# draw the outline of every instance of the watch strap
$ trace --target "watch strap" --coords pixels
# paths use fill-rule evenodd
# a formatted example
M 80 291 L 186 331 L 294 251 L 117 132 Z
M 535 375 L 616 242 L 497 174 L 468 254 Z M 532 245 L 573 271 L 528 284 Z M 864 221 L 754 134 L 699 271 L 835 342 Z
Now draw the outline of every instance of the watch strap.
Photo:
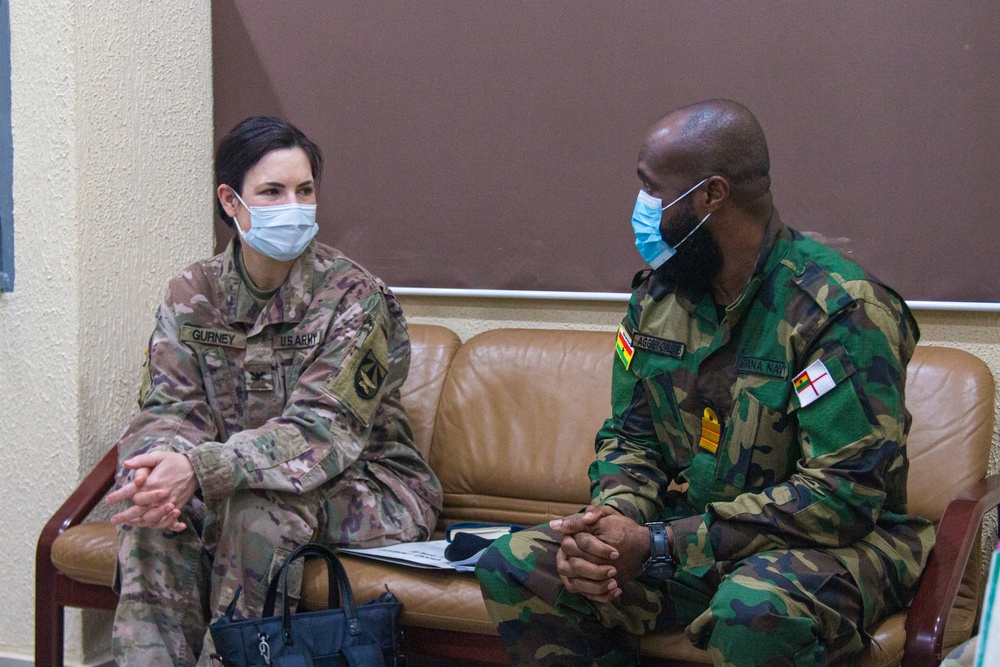
M 645 524 L 650 532 L 650 562 L 671 562 L 672 560 L 667 536 L 666 527 L 663 522 L 652 522 Z

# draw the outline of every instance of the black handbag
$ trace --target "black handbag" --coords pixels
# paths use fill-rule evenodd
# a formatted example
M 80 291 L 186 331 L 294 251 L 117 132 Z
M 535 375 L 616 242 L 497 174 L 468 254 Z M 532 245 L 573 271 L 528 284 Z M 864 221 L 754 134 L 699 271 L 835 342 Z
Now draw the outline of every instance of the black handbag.
M 232 620 L 239 589 L 224 616 L 211 624 L 210 629 L 215 646 L 213 660 L 227 667 L 402 667 L 405 663 L 398 649 L 399 621 L 402 604 L 388 589 L 376 600 L 357 606 L 346 572 L 335 553 L 322 545 L 311 543 L 296 548 L 269 583 L 261 619 Z M 322 556 L 327 562 L 329 585 L 329 609 L 291 614 L 286 589 L 289 566 L 294 560 L 307 556 Z M 274 616 L 275 601 L 279 588 L 282 596 L 281 616 Z M 340 608 L 335 607 L 339 592 Z

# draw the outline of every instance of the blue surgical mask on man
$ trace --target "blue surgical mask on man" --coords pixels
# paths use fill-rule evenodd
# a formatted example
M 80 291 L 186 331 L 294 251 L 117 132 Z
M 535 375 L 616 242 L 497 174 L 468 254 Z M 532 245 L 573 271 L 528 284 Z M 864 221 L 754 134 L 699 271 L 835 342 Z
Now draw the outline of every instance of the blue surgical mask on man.
M 287 261 L 297 258 L 303 251 L 318 231 L 316 221 L 316 205 L 292 204 L 269 206 L 248 206 L 233 188 L 233 193 L 249 212 L 251 229 L 244 233 L 236 218 L 233 219 L 237 229 L 243 240 L 247 245 L 263 255 L 279 261 Z
M 661 232 L 662 216 L 663 212 L 681 200 L 709 179 L 705 178 L 666 206 L 662 206 L 662 200 L 649 194 L 643 190 L 639 191 L 632 218 L 632 226 L 636 239 L 635 244 L 642 258 L 654 269 L 658 268 L 675 254 L 678 247 L 710 217 L 711 213 L 707 214 L 683 239 L 674 246 L 670 246 L 663 240 Z

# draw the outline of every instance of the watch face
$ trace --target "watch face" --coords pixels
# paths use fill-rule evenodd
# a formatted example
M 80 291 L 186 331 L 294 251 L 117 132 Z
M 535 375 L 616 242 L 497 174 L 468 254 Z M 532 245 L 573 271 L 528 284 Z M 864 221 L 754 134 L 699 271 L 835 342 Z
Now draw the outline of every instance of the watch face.
M 670 578 L 673 574 L 675 569 L 673 563 L 666 561 L 650 562 L 643 571 L 643 575 L 656 580 L 664 580 Z

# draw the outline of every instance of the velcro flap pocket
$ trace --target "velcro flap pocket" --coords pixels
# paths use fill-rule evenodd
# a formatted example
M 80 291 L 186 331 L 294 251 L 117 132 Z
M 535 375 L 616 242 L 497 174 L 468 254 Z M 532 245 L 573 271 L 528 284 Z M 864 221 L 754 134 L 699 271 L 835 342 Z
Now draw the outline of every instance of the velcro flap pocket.
M 797 411 L 805 452 L 810 457 L 823 456 L 871 434 L 877 426 L 877 420 L 866 407 L 863 397 L 858 393 L 860 384 L 855 376 L 857 372 L 855 365 L 841 344 L 837 344 L 824 355 L 822 362 L 836 385 L 826 390 L 815 400 Z
M 366 427 L 370 424 L 374 414 L 381 401 L 388 375 L 388 354 L 386 334 L 380 319 L 372 317 L 368 320 L 356 340 L 355 348 L 336 376 L 326 384 L 325 391 L 346 406 Z
M 311 446 L 297 431 L 293 426 L 284 425 L 278 429 L 270 430 L 253 440 L 252 447 L 240 449 L 244 457 L 244 468 L 251 472 L 271 469 L 301 457 L 312 450 Z

